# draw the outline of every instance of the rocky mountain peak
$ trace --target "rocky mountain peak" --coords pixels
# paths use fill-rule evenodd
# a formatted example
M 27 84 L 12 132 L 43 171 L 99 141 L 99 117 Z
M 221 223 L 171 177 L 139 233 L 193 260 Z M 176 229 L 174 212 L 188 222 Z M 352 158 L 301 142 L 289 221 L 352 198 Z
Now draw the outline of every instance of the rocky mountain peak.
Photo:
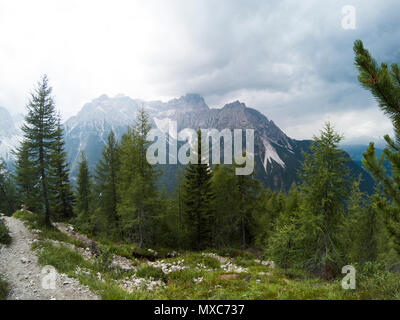
M 239 110 L 243 110 L 247 108 L 246 107 L 245 103 L 240 102 L 240 101 L 237 100 L 231 103 L 225 104 L 224 108 L 231 109 Z
M 209 106 L 205 103 L 204 99 L 201 95 L 193 93 L 189 93 L 177 99 L 170 100 L 167 104 L 168 108 L 172 108 L 176 110 L 176 112 L 182 112 L 193 111 L 195 112 L 200 111 L 209 110 Z

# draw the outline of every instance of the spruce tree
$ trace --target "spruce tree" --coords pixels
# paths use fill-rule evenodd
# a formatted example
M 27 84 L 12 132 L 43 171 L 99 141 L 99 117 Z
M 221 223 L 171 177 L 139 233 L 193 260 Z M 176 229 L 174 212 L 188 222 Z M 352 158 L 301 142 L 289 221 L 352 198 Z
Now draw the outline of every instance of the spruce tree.
M 29 145 L 25 139 L 17 149 L 15 153 L 16 157 L 15 168 L 15 178 L 17 190 L 17 194 L 19 202 L 25 206 L 25 208 L 34 212 L 41 212 L 43 207 L 40 195 L 41 193 L 40 175 L 37 166 L 30 159 Z
M 77 188 L 76 193 L 76 208 L 78 213 L 81 217 L 83 221 L 87 221 L 90 217 L 92 184 L 87 160 L 84 152 L 81 150 L 81 157 L 80 161 L 78 165 Z
M 95 190 L 97 195 L 99 195 L 96 216 L 100 216 L 100 220 L 104 222 L 105 231 L 108 235 L 115 234 L 118 228 L 118 220 L 117 207 L 118 203 L 117 182 L 117 177 L 119 169 L 119 147 L 114 132 L 111 131 L 107 139 L 107 143 L 102 152 L 102 156 L 99 160 L 95 170 L 94 181 L 95 179 Z
M 387 227 L 394 238 L 397 252 L 400 253 L 400 70 L 397 64 L 393 63 L 390 68 L 385 62 L 380 65 L 377 62 L 364 47 L 362 41 L 358 40 L 354 42 L 355 64 L 359 72 L 358 79 L 361 84 L 366 90 L 370 91 L 377 101 L 382 111 L 391 119 L 394 129 L 394 140 L 388 134 L 384 137 L 387 143 L 381 158 L 377 159 L 374 143 L 370 143 L 362 161 L 365 167 L 382 187 L 385 197 L 377 197 L 375 202 L 380 212 L 384 214 Z M 389 162 L 392 174 L 388 173 L 384 166 L 385 159 Z
M 22 128 L 25 141 L 29 154 L 29 160 L 32 164 L 38 170 L 41 187 L 41 197 L 43 202 L 45 217 L 45 223 L 50 226 L 50 215 L 49 174 L 49 168 L 52 157 L 54 146 L 54 138 L 57 126 L 54 103 L 52 95 L 52 89 L 49 85 L 47 76 L 45 74 L 33 93 L 27 106 L 28 115 L 25 118 L 25 122 Z
M 57 118 L 57 128 L 54 134 L 54 140 L 53 151 L 51 155 L 51 169 L 50 184 L 52 208 L 56 217 L 63 220 L 71 218 L 73 214 L 74 197 L 69 178 L 69 165 L 66 160 L 65 144 L 63 134 L 60 117 Z
M 212 240 L 214 221 L 215 218 L 212 203 L 214 196 L 211 185 L 211 179 L 212 175 L 211 170 L 208 164 L 203 164 L 201 160 L 202 159 L 201 150 L 201 130 L 199 129 L 197 133 L 197 148 L 196 152 L 197 162 L 196 164 L 190 162 L 186 168 L 185 172 L 183 198 L 184 206 L 184 211 L 186 218 L 187 227 L 189 235 L 191 248 L 195 250 L 200 250 L 208 247 L 212 247 L 213 243 L 213 238 Z

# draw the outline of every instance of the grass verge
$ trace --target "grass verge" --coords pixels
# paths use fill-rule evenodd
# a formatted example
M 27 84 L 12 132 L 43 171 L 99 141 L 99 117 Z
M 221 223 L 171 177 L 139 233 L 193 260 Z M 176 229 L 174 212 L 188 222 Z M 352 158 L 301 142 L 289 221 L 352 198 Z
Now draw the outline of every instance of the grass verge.
M 357 267 L 357 290 L 344 290 L 341 286 L 341 279 L 329 282 L 316 279 L 311 279 L 290 270 L 285 271 L 278 268 L 272 269 L 255 261 L 257 257 L 253 254 L 234 251 L 215 252 L 225 257 L 231 263 L 247 270 L 241 273 L 224 270 L 221 266 L 226 263 L 220 261 L 208 253 L 196 252 L 181 252 L 181 256 L 168 258 L 162 253 L 156 258 L 146 259 L 145 255 L 150 255 L 154 251 L 134 250 L 134 245 L 120 245 L 113 243 L 102 243 L 102 255 L 96 259 L 86 260 L 74 250 L 61 243 L 63 242 L 81 246 L 83 245 L 54 228 L 44 227 L 40 217 L 34 214 L 18 212 L 14 216 L 26 222 L 31 230 L 40 230 L 39 236 L 40 240 L 33 245 L 38 255 L 38 260 L 41 265 L 52 265 L 60 272 L 79 279 L 80 283 L 87 286 L 104 300 L 159 299 L 190 300 L 194 299 L 207 300 L 249 300 L 274 300 L 278 299 L 303 300 L 338 300 L 377 299 L 400 299 L 400 275 L 396 273 L 390 273 L 373 266 L 365 268 Z M 152 281 L 159 281 L 164 285 L 150 289 L 140 286 L 128 292 L 121 285 L 121 281 L 130 277 Z M 131 260 L 137 269 L 123 272 L 119 267 L 111 267 L 109 263 L 110 253 L 118 254 Z M 176 265 L 183 266 L 181 270 L 164 273 L 159 265 L 166 266 Z M 58 240 L 61 245 L 56 245 L 46 240 Z M 148 260 L 157 260 L 157 265 L 151 265 Z M 135 257 L 139 252 L 141 257 Z

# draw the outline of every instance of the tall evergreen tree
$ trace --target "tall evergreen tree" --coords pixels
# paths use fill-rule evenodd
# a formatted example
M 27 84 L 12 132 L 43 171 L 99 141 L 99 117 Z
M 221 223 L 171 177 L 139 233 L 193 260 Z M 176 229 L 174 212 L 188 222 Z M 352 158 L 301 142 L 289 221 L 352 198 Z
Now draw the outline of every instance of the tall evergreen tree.
M 81 150 L 81 158 L 78 167 L 77 185 L 76 196 L 76 208 L 78 213 L 82 218 L 82 219 L 87 221 L 90 217 L 92 185 L 90 172 L 89 171 L 88 163 L 84 152 Z
M 212 234 L 215 216 L 212 204 L 214 197 L 211 185 L 211 180 L 212 174 L 208 164 L 202 164 L 201 145 L 201 130 L 199 129 L 197 133 L 197 151 L 196 149 L 197 164 L 189 163 L 185 171 L 183 198 L 185 215 L 191 244 L 191 247 L 196 250 L 200 250 L 213 245 L 212 240 Z
M 366 90 L 370 91 L 377 101 L 381 109 L 392 121 L 394 128 L 394 140 L 388 134 L 384 137 L 387 143 L 387 145 L 380 159 L 377 159 L 374 144 L 371 142 L 364 154 L 363 163 L 366 168 L 383 188 L 386 197 L 380 197 L 376 198 L 377 208 L 384 214 L 387 227 L 390 232 L 393 236 L 396 244 L 396 250 L 400 255 L 400 70 L 397 64 L 393 63 L 390 68 L 385 62 L 380 65 L 377 62 L 364 47 L 362 41 L 358 40 L 354 42 L 355 64 L 359 72 L 358 79 L 361 84 Z M 391 175 L 386 171 L 384 165 L 385 159 L 389 162 L 391 169 Z
M 17 194 L 19 202 L 25 206 L 25 208 L 34 212 L 41 212 L 43 207 L 42 202 L 40 198 L 41 190 L 40 175 L 37 167 L 30 158 L 29 144 L 24 140 L 17 149 L 15 153 L 16 157 L 15 168 L 15 177 L 17 189 Z
M 118 191 L 120 198 L 120 202 L 118 206 L 118 213 L 123 221 L 125 233 L 131 240 L 137 241 L 139 248 L 145 243 L 150 241 L 153 230 L 151 222 L 154 218 L 157 206 L 157 198 L 156 181 L 160 174 L 156 167 L 148 162 L 146 156 L 147 149 L 151 142 L 147 139 L 151 128 L 149 120 L 149 116 L 144 109 L 139 109 L 134 127 L 129 129 L 127 134 L 123 135 L 121 142 L 120 165 Z
M 311 149 L 311 154 L 304 153 L 305 157 L 300 174 L 302 182 L 300 188 L 303 199 L 300 211 L 301 241 L 297 244 L 301 245 L 301 265 L 309 271 L 316 272 L 326 279 L 332 276 L 338 271 L 338 265 L 343 257 L 341 233 L 341 228 L 344 223 L 344 204 L 347 199 L 349 191 L 349 172 L 345 164 L 348 160 L 342 150 L 338 149 L 338 145 L 342 138 L 328 122 L 322 131 L 320 137 L 315 137 Z
M 50 226 L 50 208 L 49 181 L 49 168 L 54 147 L 54 138 L 57 127 L 57 123 L 53 98 L 51 94 L 53 89 L 49 86 L 46 74 L 39 83 L 31 97 L 27 107 L 28 114 L 25 118 L 25 122 L 22 128 L 27 149 L 29 150 L 29 160 L 35 166 L 39 173 L 41 186 L 41 197 L 43 202 L 45 217 L 45 223 Z
M 99 195 L 96 215 L 100 216 L 102 221 L 104 221 L 107 234 L 114 233 L 117 231 L 118 225 L 118 220 L 117 207 L 118 203 L 117 182 L 117 177 L 120 163 L 119 158 L 119 147 L 114 132 L 111 131 L 107 139 L 107 143 L 102 152 L 102 156 L 95 169 L 95 173 L 94 177 L 95 181 L 95 192 Z
M 60 117 L 57 118 L 57 128 L 54 134 L 54 142 L 53 151 L 51 157 L 51 174 L 50 179 L 51 199 L 53 211 L 58 218 L 65 219 L 71 218 L 73 214 L 74 197 L 69 178 L 69 165 L 66 160 L 65 144 L 63 134 Z

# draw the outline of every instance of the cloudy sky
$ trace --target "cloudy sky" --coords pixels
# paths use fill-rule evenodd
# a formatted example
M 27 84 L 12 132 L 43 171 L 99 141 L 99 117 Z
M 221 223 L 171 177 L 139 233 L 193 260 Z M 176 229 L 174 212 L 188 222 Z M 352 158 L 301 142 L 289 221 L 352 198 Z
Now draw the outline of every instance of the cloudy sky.
M 352 47 L 355 39 L 362 39 L 365 45 L 379 61 L 400 62 L 400 19 L 400 0 L 323 1 L 211 0 L 170 0 L 104 1 L 94 0 L 76 1 L 72 0 L 42 1 L 0 0 L 0 104 L 13 112 L 23 112 L 29 93 L 42 74 L 47 73 L 54 89 L 57 106 L 65 119 L 77 113 L 83 104 L 104 93 L 110 96 L 123 93 L 133 98 L 165 100 L 190 92 L 202 94 L 210 107 L 219 107 L 234 100 L 240 100 L 249 106 L 258 109 L 275 122 L 289 135 L 295 138 L 311 138 L 328 119 L 350 141 L 376 139 L 391 131 L 391 124 L 382 114 L 370 94 L 362 89 L 357 82 Z M 351 4 L 356 10 L 356 29 L 344 29 L 342 25 L 343 16 L 342 7 Z

